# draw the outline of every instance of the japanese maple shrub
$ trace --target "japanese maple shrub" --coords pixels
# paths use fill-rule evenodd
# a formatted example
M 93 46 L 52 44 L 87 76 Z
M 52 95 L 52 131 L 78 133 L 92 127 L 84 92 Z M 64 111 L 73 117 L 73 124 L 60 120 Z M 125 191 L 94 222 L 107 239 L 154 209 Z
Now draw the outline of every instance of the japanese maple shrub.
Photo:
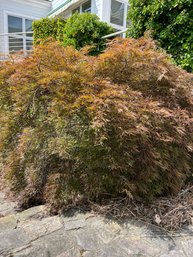
M 24 206 L 41 202 L 49 203 L 56 211 L 69 203 L 83 199 L 100 199 L 105 196 L 117 197 L 125 194 L 139 200 L 150 200 L 157 196 L 177 193 L 191 175 L 191 170 L 193 135 L 192 119 L 193 113 L 191 75 L 173 65 L 166 54 L 156 48 L 153 42 L 149 39 L 141 38 L 140 40 L 130 39 L 119 39 L 112 42 L 104 53 L 97 57 L 85 55 L 85 50 L 77 51 L 71 46 L 65 48 L 58 43 L 53 41 L 35 47 L 33 54 L 19 63 L 1 63 L 0 72 L 0 124 L 1 128 L 0 141 L 0 150 L 4 174 L 10 187 L 19 198 Z

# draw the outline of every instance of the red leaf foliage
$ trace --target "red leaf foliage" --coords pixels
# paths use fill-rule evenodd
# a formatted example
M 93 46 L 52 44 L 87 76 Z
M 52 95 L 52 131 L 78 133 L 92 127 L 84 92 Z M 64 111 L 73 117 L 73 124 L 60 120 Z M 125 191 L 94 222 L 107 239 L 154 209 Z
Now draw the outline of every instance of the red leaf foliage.
M 1 128 L 0 143 L 0 150 L 3 170 L 11 188 L 17 192 L 24 205 L 38 201 L 48 202 L 57 209 L 62 207 L 66 203 L 84 198 L 99 199 L 105 195 L 117 196 L 126 194 L 138 200 L 148 200 L 161 195 L 176 194 L 191 176 L 193 141 L 193 117 L 192 76 L 171 63 L 169 57 L 155 46 L 150 39 L 142 38 L 138 40 L 130 39 L 117 39 L 112 42 L 104 53 L 97 57 L 88 56 L 85 50 L 78 51 L 71 47 L 64 48 L 56 42 L 52 41 L 36 47 L 33 54 L 19 63 L 13 62 L 1 63 L 0 72 L 0 124 Z

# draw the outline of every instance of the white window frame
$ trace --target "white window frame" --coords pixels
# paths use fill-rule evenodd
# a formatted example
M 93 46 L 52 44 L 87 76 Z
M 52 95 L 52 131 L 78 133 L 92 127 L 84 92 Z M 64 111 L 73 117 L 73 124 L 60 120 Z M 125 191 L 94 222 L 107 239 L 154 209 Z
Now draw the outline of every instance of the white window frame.
M 10 16 L 17 17 L 22 19 L 22 33 L 25 32 L 25 21 L 26 19 L 33 20 L 38 20 L 39 18 L 37 17 L 29 16 L 19 13 L 17 13 L 9 11 L 4 11 L 4 33 L 6 34 L 5 39 L 5 53 L 8 54 L 9 54 L 9 43 L 8 20 L 8 16 Z M 18 35 L 14 35 L 15 38 L 22 38 L 23 40 L 23 50 L 26 51 L 26 42 L 29 38 L 29 40 L 33 39 L 31 37 L 27 37 L 26 34 L 23 34 L 23 36 Z
M 87 2 L 89 0 L 86 0 L 84 1 L 80 4 L 74 7 L 71 11 L 71 16 L 73 14 L 73 10 L 79 7 L 80 9 L 80 14 L 82 14 L 83 13 L 82 8 L 83 4 Z M 93 1 L 95 0 L 91 0 L 91 13 L 95 12 L 94 11 L 94 5 Z
M 111 23 L 111 8 L 112 0 L 110 0 L 109 3 L 109 8 L 108 21 L 109 21 L 108 23 L 114 28 L 118 30 L 122 30 L 127 27 L 127 17 L 128 3 L 124 2 L 126 1 L 117 0 L 115 0 L 123 4 L 124 4 L 124 13 L 123 22 L 123 26 L 118 25 L 113 23 Z

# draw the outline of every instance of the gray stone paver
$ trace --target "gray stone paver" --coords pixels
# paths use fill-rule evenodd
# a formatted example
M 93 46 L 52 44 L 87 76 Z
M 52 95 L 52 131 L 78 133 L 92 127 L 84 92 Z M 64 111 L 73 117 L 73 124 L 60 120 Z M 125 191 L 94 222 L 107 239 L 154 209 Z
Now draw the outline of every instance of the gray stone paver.
M 7 230 L 14 229 L 18 226 L 17 225 L 18 220 L 17 215 L 12 215 L 14 214 L 10 215 L 0 218 L 0 233 L 2 233 Z
M 15 213 L 14 208 L 16 207 L 16 203 L 15 203 L 11 201 L 5 200 L 5 194 L 2 193 L 4 192 L 0 192 L 0 217 L 2 217 L 10 214 Z
M 12 229 L 10 230 L 5 231 L 2 233 L 0 233 L 0 253 L 3 250 L 7 250 L 12 249 L 23 246 L 29 243 L 30 240 L 27 234 L 21 229 Z
M 108 220 L 100 216 L 95 216 L 91 213 L 82 214 L 78 213 L 68 216 L 54 216 L 50 217 L 46 214 L 46 210 L 45 206 L 34 207 L 20 213 L 16 213 L 14 208 L 17 204 L 7 202 L 2 192 L 0 192 L 0 215 L 2 212 L 4 216 L 0 216 L 0 257 L 193 257 L 193 228 L 189 227 L 185 230 L 176 233 L 173 237 L 165 234 L 159 229 L 153 226 L 148 226 L 142 223 L 131 221 L 118 222 L 113 220 Z M 5 211 L 6 207 L 8 211 Z

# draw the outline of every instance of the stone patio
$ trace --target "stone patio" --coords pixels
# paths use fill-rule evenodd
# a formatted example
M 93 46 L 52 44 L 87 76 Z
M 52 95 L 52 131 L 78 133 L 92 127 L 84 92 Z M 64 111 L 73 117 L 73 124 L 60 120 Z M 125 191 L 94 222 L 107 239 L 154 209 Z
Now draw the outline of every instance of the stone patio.
M 126 220 L 118 221 L 106 219 L 101 216 L 96 216 L 91 213 L 84 214 L 75 212 L 69 213 L 65 215 L 55 216 L 48 216 L 45 206 L 34 207 L 22 212 L 15 212 L 16 204 L 7 200 L 2 192 L 0 195 L 0 256 L 3 257 L 143 257 L 193 257 L 193 228 L 189 227 L 170 236 L 155 226 L 151 226 L 140 222 Z

